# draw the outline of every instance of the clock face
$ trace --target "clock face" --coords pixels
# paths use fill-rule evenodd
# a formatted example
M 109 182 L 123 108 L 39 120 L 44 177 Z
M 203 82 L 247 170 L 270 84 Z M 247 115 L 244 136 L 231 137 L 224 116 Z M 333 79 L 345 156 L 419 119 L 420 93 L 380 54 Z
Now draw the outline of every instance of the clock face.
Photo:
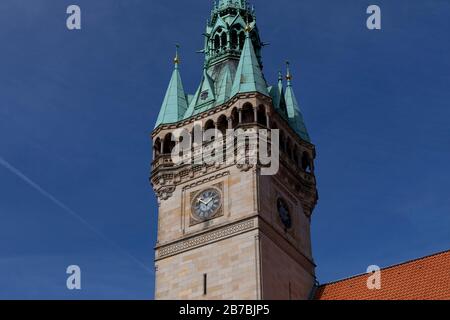
M 210 219 L 215 216 L 217 212 L 220 208 L 222 203 L 220 191 L 214 188 L 210 188 L 200 192 L 193 200 L 192 204 L 192 208 L 193 214 L 197 219 L 202 220 L 206 220 Z
M 279 198 L 277 201 L 277 207 L 280 218 L 286 229 L 290 229 L 292 226 L 292 221 L 291 216 L 289 212 L 289 208 L 285 201 L 283 199 Z

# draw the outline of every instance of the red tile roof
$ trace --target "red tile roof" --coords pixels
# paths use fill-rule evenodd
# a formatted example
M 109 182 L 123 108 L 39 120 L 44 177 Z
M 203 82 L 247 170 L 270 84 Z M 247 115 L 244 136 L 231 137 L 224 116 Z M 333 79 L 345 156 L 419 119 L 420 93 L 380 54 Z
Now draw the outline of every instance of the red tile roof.
M 407 262 L 397 265 L 381 269 L 381 289 L 377 290 L 369 290 L 367 287 L 367 280 L 370 275 L 366 274 L 356 276 L 343 280 L 323 285 L 318 288 L 315 297 L 318 300 L 450 300 L 450 250 L 444 252 Z

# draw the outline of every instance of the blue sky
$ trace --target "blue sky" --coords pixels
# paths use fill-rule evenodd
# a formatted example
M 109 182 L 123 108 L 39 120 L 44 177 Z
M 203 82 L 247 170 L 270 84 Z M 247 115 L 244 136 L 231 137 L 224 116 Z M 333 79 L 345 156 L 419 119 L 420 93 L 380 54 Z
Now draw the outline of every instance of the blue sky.
M 202 34 L 212 1 L 106 0 L 2 0 L 0 4 L 0 222 L 0 298 L 50 299 L 95 298 L 153 299 L 153 248 L 156 237 L 156 201 L 148 182 L 151 153 L 149 134 L 153 126 L 171 74 L 174 43 L 181 43 L 181 71 L 186 91 L 194 92 L 201 77 L 203 56 L 194 52 L 203 46 Z M 309 131 L 318 152 L 316 167 L 320 200 L 312 218 L 313 246 L 319 282 L 325 282 L 364 272 L 369 264 L 385 266 L 448 249 L 450 245 L 450 175 L 448 167 L 450 160 L 450 61 L 449 57 L 450 3 L 446 0 L 381 0 L 374 2 L 351 0 L 266 1 L 254 0 L 262 39 L 270 44 L 263 52 L 266 78 L 272 83 L 286 58 L 291 61 L 295 87 Z M 82 31 L 68 31 L 65 26 L 66 7 L 77 3 L 82 9 Z M 366 7 L 377 3 L 382 9 L 382 31 L 370 31 L 365 28 Z M 66 290 L 66 266 L 78 264 L 82 270 L 82 291 Z

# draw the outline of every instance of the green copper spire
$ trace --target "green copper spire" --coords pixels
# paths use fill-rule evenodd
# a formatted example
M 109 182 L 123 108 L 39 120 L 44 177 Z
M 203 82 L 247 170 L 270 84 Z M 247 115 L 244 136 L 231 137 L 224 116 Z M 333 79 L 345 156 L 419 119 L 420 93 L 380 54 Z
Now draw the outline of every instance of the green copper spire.
M 286 77 L 287 81 L 287 85 L 285 97 L 288 119 L 291 126 L 300 136 L 304 140 L 310 142 L 310 138 L 305 125 L 303 117 L 301 113 L 300 108 L 294 93 L 292 86 L 292 77 L 289 66 L 289 62 L 287 62 L 287 75 Z
M 268 87 L 262 71 L 261 49 L 264 45 L 260 38 L 254 9 L 250 7 L 247 0 L 215 0 L 211 18 L 208 22 L 205 35 L 205 48 L 199 52 L 205 53 L 205 59 L 201 81 L 194 95 L 187 95 L 184 91 L 179 70 L 180 60 L 177 47 L 176 55 L 174 60 L 175 66 L 155 127 L 165 124 L 172 124 L 198 115 L 225 104 L 238 94 L 256 92 L 271 97 L 275 111 L 280 114 L 303 140 L 310 141 L 299 106 L 292 87 L 292 77 L 288 62 L 287 65 L 287 87 L 283 80 L 282 72 L 278 73 L 278 81 L 272 86 Z
M 246 37 L 244 45 L 237 70 L 232 89 L 231 97 L 239 93 L 254 92 L 258 92 L 268 96 L 267 84 L 265 80 L 252 43 L 250 36 L 250 26 L 246 26 Z
M 184 91 L 180 74 L 179 69 L 179 65 L 180 61 L 178 53 L 178 44 L 174 61 L 175 67 L 163 102 L 160 111 L 155 127 L 155 128 L 162 124 L 174 123 L 180 120 L 186 111 L 187 107 L 187 101 L 186 96 Z
M 283 76 L 281 72 L 282 71 L 279 71 L 278 76 L 278 85 L 269 87 L 269 91 L 274 107 L 277 111 L 279 113 L 285 118 L 287 117 L 286 104 L 284 95 Z

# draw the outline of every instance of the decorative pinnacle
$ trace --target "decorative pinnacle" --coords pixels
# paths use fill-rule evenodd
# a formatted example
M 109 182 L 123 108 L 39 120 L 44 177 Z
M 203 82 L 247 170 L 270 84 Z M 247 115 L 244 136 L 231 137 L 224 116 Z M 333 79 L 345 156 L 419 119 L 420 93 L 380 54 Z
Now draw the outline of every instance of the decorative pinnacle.
M 289 86 L 290 84 L 290 83 L 292 79 L 292 75 L 290 71 L 290 62 L 288 61 L 286 61 L 287 73 L 286 78 L 288 82 Z
M 278 71 L 278 81 L 282 81 L 283 80 L 283 76 L 281 71 Z
M 178 49 L 180 48 L 179 44 L 176 44 L 176 54 L 174 59 L 174 63 L 177 68 L 180 62 L 179 54 Z

